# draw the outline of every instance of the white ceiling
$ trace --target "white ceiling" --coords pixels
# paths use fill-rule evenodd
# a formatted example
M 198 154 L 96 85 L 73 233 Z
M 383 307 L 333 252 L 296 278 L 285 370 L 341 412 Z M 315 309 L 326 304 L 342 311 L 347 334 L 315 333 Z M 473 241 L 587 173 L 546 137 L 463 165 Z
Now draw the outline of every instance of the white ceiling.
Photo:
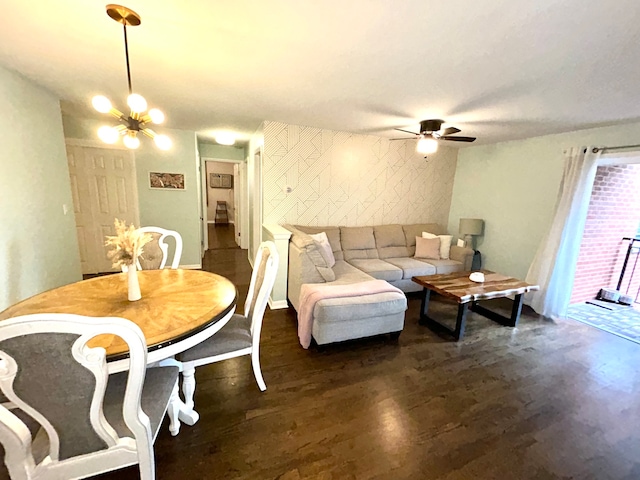
M 637 0 L 586 2 L 582 0 L 400 0 L 276 0 L 272 1 L 150 0 L 127 0 L 126 5 L 141 14 L 142 26 L 128 29 L 134 90 L 167 114 L 167 127 L 194 130 L 200 134 L 217 129 L 235 130 L 247 139 L 263 119 L 354 132 L 396 137 L 393 127 L 417 129 L 419 119 L 443 118 L 483 144 L 607 124 L 623 123 L 640 120 L 640 5 Z M 109 96 L 117 107 L 124 108 L 127 88 L 121 27 L 106 16 L 103 2 L 80 0 L 6 1 L 0 21 L 0 64 L 18 71 L 59 95 L 66 111 L 89 117 L 91 97 L 99 92 Z

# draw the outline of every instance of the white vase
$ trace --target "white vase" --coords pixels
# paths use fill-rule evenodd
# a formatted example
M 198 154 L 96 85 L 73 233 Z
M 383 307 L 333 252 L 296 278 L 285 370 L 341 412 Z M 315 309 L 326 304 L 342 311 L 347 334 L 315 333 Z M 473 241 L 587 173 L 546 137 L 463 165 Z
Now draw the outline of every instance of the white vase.
M 133 264 L 128 266 L 127 274 L 128 288 L 128 301 L 136 301 L 141 299 L 141 293 L 137 273 L 137 269 L 135 264 Z

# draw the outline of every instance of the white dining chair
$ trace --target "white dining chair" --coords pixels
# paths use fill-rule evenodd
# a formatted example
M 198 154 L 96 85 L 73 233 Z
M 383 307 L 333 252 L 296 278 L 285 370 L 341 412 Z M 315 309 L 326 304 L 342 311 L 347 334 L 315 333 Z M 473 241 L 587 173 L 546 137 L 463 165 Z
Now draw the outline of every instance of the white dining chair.
M 164 269 L 169 264 L 168 268 L 177 269 L 180 263 L 183 247 L 183 242 L 180 233 L 176 231 L 154 226 L 148 226 L 137 229 L 141 232 L 152 234 L 152 241 L 146 244 L 143 248 L 143 252 L 137 260 L 137 270 Z M 171 237 L 174 242 L 173 257 L 169 263 L 169 245 L 166 240 Z M 127 271 L 127 266 L 123 264 L 122 269 L 123 273 Z
M 173 392 L 177 391 L 178 371 L 176 367 L 147 368 L 147 347 L 141 329 L 128 319 L 108 317 L 89 317 L 67 314 L 36 314 L 11 318 L 0 323 L 0 388 L 6 398 L 0 406 L 0 440 L 5 450 L 5 463 L 12 480 L 82 478 L 137 464 L 143 480 L 155 479 L 153 443 Z M 128 371 L 108 375 L 104 348 L 90 347 L 90 339 L 103 334 L 119 336 L 129 345 L 130 367 Z
M 177 355 L 176 359 L 182 363 L 183 391 L 187 408 L 194 409 L 195 375 L 196 367 L 225 360 L 239 356 L 250 355 L 255 379 L 261 391 L 267 390 L 261 371 L 259 356 L 259 346 L 262 323 L 268 299 L 273 287 L 278 267 L 279 257 L 274 243 L 269 240 L 260 244 L 256 257 L 246 301 L 244 307 L 244 315 L 234 314 L 229 322 L 219 331 L 203 342 Z

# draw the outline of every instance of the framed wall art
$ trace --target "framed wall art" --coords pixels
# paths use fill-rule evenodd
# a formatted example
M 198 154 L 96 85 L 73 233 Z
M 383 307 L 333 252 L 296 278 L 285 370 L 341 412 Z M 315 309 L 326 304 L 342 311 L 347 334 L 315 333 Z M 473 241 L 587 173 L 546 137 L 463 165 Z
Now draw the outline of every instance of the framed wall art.
M 174 190 L 185 190 L 185 181 L 184 174 L 178 173 L 152 172 L 149 172 L 149 186 L 151 189 Z

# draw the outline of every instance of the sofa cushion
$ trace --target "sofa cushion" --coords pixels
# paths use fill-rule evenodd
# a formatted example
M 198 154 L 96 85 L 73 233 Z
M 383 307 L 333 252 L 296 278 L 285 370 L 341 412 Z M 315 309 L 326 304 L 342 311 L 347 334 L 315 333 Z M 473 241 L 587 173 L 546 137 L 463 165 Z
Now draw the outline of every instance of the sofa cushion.
M 403 273 L 401 269 L 383 260 L 377 259 L 354 259 L 349 261 L 352 265 L 377 279 L 391 281 L 403 279 Z
M 301 226 L 297 225 L 294 227 L 305 233 L 310 234 L 315 234 L 325 232 L 331 246 L 334 256 L 335 260 L 344 260 L 342 249 L 340 234 L 340 227 L 333 227 L 329 226 L 325 227 Z
M 465 270 L 461 262 L 455 260 L 445 259 L 436 260 L 432 259 L 419 260 L 417 261 L 422 261 L 434 267 L 436 271 L 433 273 L 442 274 L 446 274 Z
M 413 257 L 415 252 L 416 237 L 420 237 L 423 231 L 438 235 L 443 235 L 448 233 L 443 228 L 436 224 L 424 223 L 426 224 L 419 224 L 403 225 L 403 230 L 405 234 L 407 248 L 408 250 L 408 256 Z
M 350 261 L 353 259 L 377 259 L 378 257 L 373 230 L 373 227 L 340 227 L 340 232 L 341 242 L 345 260 Z
M 376 245 L 378 252 L 379 258 L 383 259 L 393 257 L 399 257 L 408 256 L 408 250 L 406 246 L 406 239 L 401 225 L 385 225 L 381 226 L 373 226 Z
M 417 259 L 405 257 L 401 257 L 397 258 L 391 258 L 385 259 L 385 261 L 402 269 L 403 273 L 403 278 L 408 279 L 412 278 L 414 276 L 419 276 L 437 274 L 436 267 L 424 261 Z
M 333 268 L 336 278 L 332 284 L 348 284 L 372 280 L 375 278 L 343 260 L 336 260 L 336 263 Z
M 353 297 L 345 297 L 321 300 L 315 305 L 314 312 L 314 322 L 326 323 L 341 322 L 347 322 L 357 319 L 370 319 L 403 312 L 407 309 L 407 301 L 405 295 L 397 292 L 386 292 L 370 295 L 364 295 Z

